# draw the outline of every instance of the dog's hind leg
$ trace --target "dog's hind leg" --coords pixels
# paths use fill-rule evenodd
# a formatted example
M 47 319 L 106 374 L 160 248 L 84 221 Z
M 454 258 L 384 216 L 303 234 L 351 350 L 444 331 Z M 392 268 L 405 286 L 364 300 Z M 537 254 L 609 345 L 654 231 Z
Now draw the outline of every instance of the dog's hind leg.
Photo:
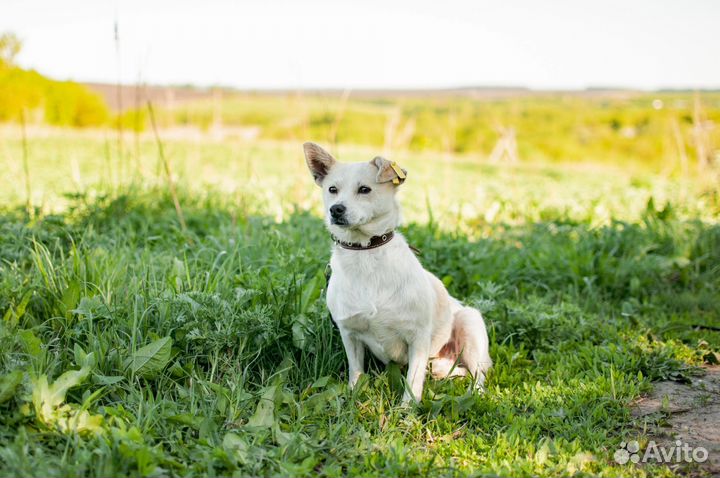
M 475 384 L 478 389 L 482 389 L 484 385 L 486 372 L 492 367 L 492 361 L 489 354 L 489 342 L 487 333 L 483 319 L 479 311 L 470 307 L 462 307 L 454 312 L 454 321 L 453 334 L 456 341 L 456 345 L 461 351 L 460 360 L 470 374 L 474 378 Z

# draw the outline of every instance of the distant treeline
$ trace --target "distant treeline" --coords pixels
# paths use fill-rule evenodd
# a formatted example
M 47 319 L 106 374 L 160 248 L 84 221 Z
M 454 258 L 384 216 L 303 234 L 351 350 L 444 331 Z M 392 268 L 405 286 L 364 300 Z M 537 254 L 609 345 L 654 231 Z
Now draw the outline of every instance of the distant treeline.
M 1 33 L 0 38 L 0 121 L 17 121 L 44 122 L 52 125 L 81 127 L 104 125 L 110 117 L 109 111 L 102 97 L 90 91 L 87 87 L 71 81 L 57 81 L 47 78 L 35 71 L 22 69 L 15 64 L 15 58 L 22 49 L 22 41 L 13 33 Z

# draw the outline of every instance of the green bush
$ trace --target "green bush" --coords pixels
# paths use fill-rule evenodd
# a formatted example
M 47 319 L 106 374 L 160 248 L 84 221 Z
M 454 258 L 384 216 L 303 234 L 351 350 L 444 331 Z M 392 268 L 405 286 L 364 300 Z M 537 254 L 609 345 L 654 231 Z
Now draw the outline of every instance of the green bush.
M 105 125 L 110 116 L 108 108 L 103 99 L 82 85 L 69 81 L 60 82 L 49 79 L 33 70 L 25 70 L 0 62 L 0 121 L 19 121 L 24 113 L 32 118 L 40 116 L 42 120 L 51 125 L 81 127 Z

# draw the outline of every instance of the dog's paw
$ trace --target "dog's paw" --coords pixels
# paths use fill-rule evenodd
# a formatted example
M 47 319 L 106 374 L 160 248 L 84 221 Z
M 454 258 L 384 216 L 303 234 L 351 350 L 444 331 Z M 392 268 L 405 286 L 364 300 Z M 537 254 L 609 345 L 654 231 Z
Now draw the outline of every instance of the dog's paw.
M 363 375 L 362 372 L 352 372 L 349 377 L 348 384 L 350 390 L 354 390 L 361 376 Z
M 401 401 L 400 406 L 404 408 L 414 408 L 420 404 L 421 398 L 417 398 L 410 393 L 409 392 L 405 392 Z

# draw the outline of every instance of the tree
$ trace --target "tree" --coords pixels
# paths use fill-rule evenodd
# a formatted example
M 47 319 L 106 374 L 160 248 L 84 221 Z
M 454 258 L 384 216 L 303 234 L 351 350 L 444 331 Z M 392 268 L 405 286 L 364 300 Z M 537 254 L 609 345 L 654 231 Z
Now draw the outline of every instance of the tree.
M 5 32 L 0 34 L 0 65 L 13 66 L 16 57 L 22 49 L 22 42 L 13 32 Z

